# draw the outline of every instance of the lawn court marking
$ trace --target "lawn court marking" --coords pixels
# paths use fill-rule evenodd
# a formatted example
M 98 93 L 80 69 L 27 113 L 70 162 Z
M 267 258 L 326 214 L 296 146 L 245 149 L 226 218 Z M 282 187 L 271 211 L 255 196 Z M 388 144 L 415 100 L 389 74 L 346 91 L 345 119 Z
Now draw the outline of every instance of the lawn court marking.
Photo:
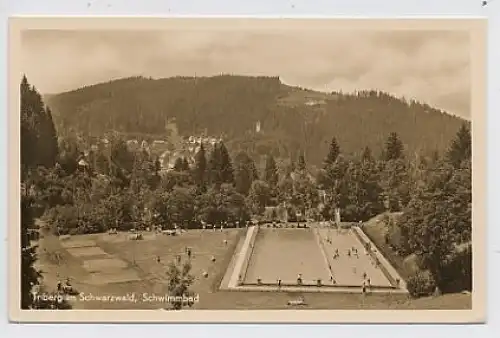
M 85 260 L 83 264 L 84 268 L 90 273 L 108 271 L 114 269 L 122 269 L 128 266 L 127 262 L 120 259 L 114 258 L 106 258 L 104 259 L 99 259 Z
M 142 280 L 136 271 L 132 269 L 124 269 L 111 272 L 99 272 L 90 274 L 88 278 L 85 281 L 86 284 L 95 285 L 107 285 L 117 283 L 123 283 Z
M 97 256 L 107 256 L 108 254 L 99 247 L 98 246 L 94 246 L 92 247 L 82 247 L 70 248 L 66 249 L 70 254 L 76 257 Z
M 62 247 L 67 248 L 65 249 L 72 248 L 92 247 L 96 246 L 96 242 L 93 240 L 78 239 L 74 239 L 70 238 L 70 239 L 60 241 Z

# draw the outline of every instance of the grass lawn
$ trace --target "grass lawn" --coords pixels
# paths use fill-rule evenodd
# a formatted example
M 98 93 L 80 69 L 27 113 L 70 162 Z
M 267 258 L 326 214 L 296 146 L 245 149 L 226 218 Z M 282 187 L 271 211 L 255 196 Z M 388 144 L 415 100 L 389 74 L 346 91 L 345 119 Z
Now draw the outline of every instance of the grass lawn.
M 187 258 L 185 247 L 192 247 L 192 275 L 196 278 L 190 290 L 200 295 L 200 303 L 206 299 L 205 295 L 216 292 L 239 240 L 244 233 L 244 229 L 230 229 L 222 231 L 193 230 L 178 236 L 160 235 L 140 241 L 127 240 L 127 234 L 110 235 L 102 234 L 74 236 L 67 241 L 94 241 L 95 245 L 103 251 L 105 255 L 100 254 L 93 257 L 88 255 L 75 256 L 70 254 L 66 248 L 66 241 L 61 241 L 57 237 L 47 236 L 39 241 L 39 268 L 43 270 L 44 284 L 50 290 L 55 290 L 58 280 L 62 281 L 67 277 L 71 278 L 72 283 L 79 292 L 102 296 L 121 296 L 132 293 L 139 295 L 146 293 L 161 296 L 167 293 L 165 278 L 168 264 L 180 254 L 183 260 Z M 130 302 L 73 301 L 73 309 L 142 309 L 166 307 L 161 301 L 153 302 L 143 302 L 139 299 L 136 303 Z M 115 238 L 110 240 L 105 236 L 124 236 L 123 240 Z M 120 279 L 129 281 L 109 283 Z M 207 278 L 203 277 L 203 272 L 209 273 Z M 126 262 L 124 267 L 118 262 Z M 216 262 L 211 262 L 212 255 Z M 100 267 L 101 270 L 91 273 Z M 97 283 L 100 278 L 103 283 Z M 94 250 L 97 254 L 101 250 Z M 160 256 L 160 263 L 156 260 Z

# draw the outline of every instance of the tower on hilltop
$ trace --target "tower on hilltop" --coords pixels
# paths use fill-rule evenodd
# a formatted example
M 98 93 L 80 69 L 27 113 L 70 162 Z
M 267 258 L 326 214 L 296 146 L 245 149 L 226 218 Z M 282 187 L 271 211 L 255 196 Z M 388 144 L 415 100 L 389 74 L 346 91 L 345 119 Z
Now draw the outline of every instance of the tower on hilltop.
M 256 129 L 256 133 L 260 133 L 261 129 L 261 123 L 259 120 L 256 124 L 255 131 Z

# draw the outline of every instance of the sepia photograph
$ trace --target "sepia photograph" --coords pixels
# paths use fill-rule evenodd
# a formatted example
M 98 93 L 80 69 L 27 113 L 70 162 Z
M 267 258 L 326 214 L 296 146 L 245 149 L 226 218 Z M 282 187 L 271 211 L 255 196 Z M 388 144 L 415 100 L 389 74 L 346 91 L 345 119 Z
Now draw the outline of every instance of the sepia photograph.
M 23 321 L 251 321 L 334 322 L 338 321 L 477 322 L 485 319 L 485 64 L 485 23 L 480 20 L 400 20 L 161 18 L 10 18 L 10 165 L 9 283 L 11 318 Z

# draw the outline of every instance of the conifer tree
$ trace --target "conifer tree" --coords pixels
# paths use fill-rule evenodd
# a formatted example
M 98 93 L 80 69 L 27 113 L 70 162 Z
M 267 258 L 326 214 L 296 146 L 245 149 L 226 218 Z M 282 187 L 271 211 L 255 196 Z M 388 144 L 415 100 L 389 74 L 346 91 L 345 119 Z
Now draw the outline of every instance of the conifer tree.
M 34 165 L 36 160 L 36 136 L 34 132 L 34 127 L 33 112 L 30 106 L 30 86 L 25 76 L 24 75 L 20 87 L 20 96 L 21 100 L 20 109 L 20 115 L 21 119 L 20 124 L 21 129 L 20 133 L 21 153 L 20 151 L 21 161 L 21 173 L 23 178 L 27 173 L 28 169 Z
M 29 168 L 41 165 L 50 168 L 55 164 L 58 152 L 57 134 L 54 126 L 50 109 L 45 107 L 41 96 L 34 87 L 29 84 L 26 76 L 23 76 L 20 86 L 21 103 L 20 106 L 21 130 L 21 153 L 22 171 L 24 172 Z
M 77 168 L 77 162 L 81 152 L 78 146 L 77 141 L 74 137 L 68 136 L 61 141 L 60 150 L 58 158 L 58 162 L 65 173 L 69 175 L 75 172 Z M 100 158 L 102 165 L 108 167 L 109 172 L 109 158 L 106 159 L 106 163 L 102 163 L 104 158 Z
M 305 158 L 303 153 L 301 153 L 298 158 L 297 168 L 300 172 L 304 172 L 306 169 L 306 163 Z
M 190 169 L 190 165 L 188 160 L 185 156 L 183 159 L 183 167 L 182 165 L 183 171 L 189 171 Z
M 387 139 L 383 155 L 384 159 L 382 175 L 382 183 L 384 191 L 385 202 L 388 209 L 392 212 L 399 211 L 409 202 L 410 196 L 410 189 L 409 174 L 406 161 L 404 159 L 404 146 L 397 133 L 392 132 Z
M 159 157 L 156 157 L 154 163 L 154 171 L 156 175 L 159 175 L 162 168 L 162 167 Z
M 265 169 L 264 176 L 264 181 L 266 181 L 271 188 L 273 188 L 277 186 L 279 178 L 278 171 L 274 157 L 272 155 L 268 155 L 266 159 Z
M 219 145 L 215 144 L 211 153 L 210 154 L 207 167 L 208 180 L 211 185 L 220 186 L 223 182 L 221 172 L 221 150 Z
M 34 264 L 36 261 L 36 247 L 30 244 L 29 231 L 33 226 L 33 222 L 32 205 L 33 201 L 31 197 L 24 194 L 21 198 L 21 222 L 20 226 L 21 236 L 21 309 L 27 309 L 31 308 L 33 304 L 32 289 L 35 285 L 38 285 L 38 279 L 40 276 L 39 272 L 34 268 Z
M 401 211 L 409 201 L 410 197 L 410 179 L 407 164 L 402 158 L 387 161 L 381 174 L 381 181 L 384 192 L 385 199 L 388 210 L 392 212 Z
M 340 153 L 340 149 L 338 145 L 337 141 L 335 137 L 333 137 L 331 142 L 328 154 L 324 162 L 324 166 L 326 169 L 326 167 L 331 165 L 335 162 L 337 158 Z
M 348 174 L 349 170 L 349 162 L 342 156 L 338 156 L 334 164 L 328 170 L 327 174 L 329 185 L 328 184 L 329 195 L 333 206 L 343 209 L 349 204 L 348 200 L 349 196 L 349 178 Z
M 363 151 L 361 158 L 362 162 L 372 162 L 374 159 L 372 155 L 371 149 L 367 146 L 366 146 Z
M 468 123 L 464 122 L 458 131 L 455 138 L 452 142 L 449 148 L 447 155 L 448 160 L 455 168 L 459 167 L 464 160 L 471 158 L 472 146 L 470 127 Z
M 297 164 L 295 159 L 293 158 L 291 158 L 290 163 L 290 167 L 289 165 L 290 171 L 290 172 L 294 172 L 297 168 Z
M 234 174 L 230 156 L 228 151 L 224 144 L 224 143 L 221 142 L 220 147 L 220 172 L 222 183 L 234 184 Z
M 358 170 L 357 181 L 356 183 L 358 188 L 357 191 L 356 201 L 359 207 L 359 212 L 356 220 L 367 220 L 376 215 L 384 211 L 384 205 L 381 197 L 382 191 L 379 180 L 379 174 L 377 170 L 375 162 L 369 153 L 369 149 L 368 146 L 362 156 L 361 162 L 355 162 Z
M 246 152 L 239 152 L 235 158 L 235 167 L 234 171 L 235 187 L 237 192 L 244 195 L 247 195 L 253 182 L 258 179 L 257 170 L 253 161 Z
M 174 171 L 180 172 L 184 171 L 184 162 L 182 157 L 179 157 L 175 160 L 174 164 L 174 168 L 173 166 Z
M 55 163 L 58 156 L 58 140 L 57 135 L 52 116 L 52 113 L 49 107 L 46 107 L 43 113 L 42 123 L 42 132 L 40 141 L 41 151 L 43 155 L 42 163 L 47 167 L 52 167 Z
M 30 184 L 27 181 L 29 170 L 37 164 L 38 149 L 37 148 L 37 131 L 36 110 L 33 104 L 33 93 L 26 76 L 23 76 L 20 87 L 20 95 L 21 103 L 20 107 L 21 129 L 21 179 L 25 190 L 21 198 L 20 205 L 21 211 L 20 215 L 21 219 L 20 229 L 21 243 L 21 309 L 27 309 L 31 308 L 33 301 L 31 292 L 34 285 L 38 284 L 38 273 L 34 267 L 36 259 L 36 249 L 31 246 L 29 236 L 29 228 L 33 227 L 32 199 L 27 192 L 30 188 Z
M 265 208 L 268 204 L 271 196 L 269 195 L 271 194 L 269 185 L 265 181 L 255 180 L 252 184 L 248 194 L 247 200 L 249 205 L 253 212 L 257 214 L 261 214 L 264 212 Z
M 195 158 L 195 162 L 193 172 L 193 177 L 195 182 L 198 187 L 205 187 L 207 178 L 207 161 L 206 156 L 205 149 L 203 144 L 201 144 L 199 151 L 196 153 Z
M 392 132 L 389 136 L 386 142 L 386 145 L 384 153 L 384 159 L 385 161 L 396 160 L 401 158 L 405 155 L 403 153 L 404 149 L 403 144 L 399 136 L 396 132 Z

